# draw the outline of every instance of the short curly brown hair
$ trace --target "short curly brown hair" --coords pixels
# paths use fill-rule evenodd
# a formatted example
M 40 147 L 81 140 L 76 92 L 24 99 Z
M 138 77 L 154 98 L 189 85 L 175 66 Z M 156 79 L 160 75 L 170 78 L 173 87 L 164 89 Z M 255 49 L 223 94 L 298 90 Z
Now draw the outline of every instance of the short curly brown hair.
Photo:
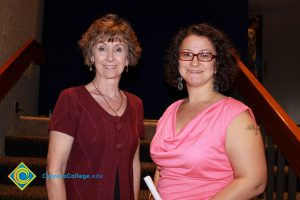
M 107 14 L 102 17 L 96 20 L 92 23 L 88 29 L 82 36 L 82 38 L 77 42 L 83 54 L 84 58 L 84 63 L 90 67 L 94 64 L 91 60 L 92 54 L 92 49 L 96 42 L 103 41 L 107 41 L 111 42 L 116 41 L 124 42 L 128 47 L 128 55 L 129 65 L 133 66 L 137 64 L 139 58 L 142 50 L 138 41 L 136 35 L 129 22 L 125 19 L 121 18 L 115 14 Z
M 214 79 L 214 87 L 218 87 L 219 91 L 224 91 L 228 90 L 231 86 L 233 82 L 238 70 L 238 66 L 237 59 L 238 54 L 236 50 L 231 42 L 226 35 L 226 34 L 210 25 L 205 23 L 196 24 L 180 29 L 173 39 L 167 51 L 165 58 L 165 64 L 164 64 L 166 80 L 170 85 L 177 87 L 178 81 L 178 77 L 180 76 L 178 68 L 179 66 L 178 59 L 178 55 L 179 49 L 183 41 L 187 36 L 192 35 L 203 36 L 209 39 L 215 49 L 217 54 L 215 68 L 216 66 L 216 73 Z

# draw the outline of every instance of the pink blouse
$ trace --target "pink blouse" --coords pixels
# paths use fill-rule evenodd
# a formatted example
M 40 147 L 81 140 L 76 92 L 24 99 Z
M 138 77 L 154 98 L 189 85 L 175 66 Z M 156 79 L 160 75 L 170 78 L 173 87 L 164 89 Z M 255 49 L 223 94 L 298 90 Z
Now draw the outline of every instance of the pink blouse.
M 160 174 L 160 178 L 158 184 L 158 190 L 163 200 L 187 199 L 190 200 L 206 200 L 211 198 L 234 179 L 233 170 L 225 149 L 225 141 L 227 129 L 229 125 L 237 115 L 248 109 L 253 118 L 252 111 L 244 104 L 230 97 L 227 97 L 215 103 L 199 113 L 181 130 L 179 134 L 176 134 L 176 116 L 177 110 L 183 100 L 177 101 L 168 107 L 158 122 L 156 133 L 151 143 L 150 151 L 152 159 L 157 165 Z

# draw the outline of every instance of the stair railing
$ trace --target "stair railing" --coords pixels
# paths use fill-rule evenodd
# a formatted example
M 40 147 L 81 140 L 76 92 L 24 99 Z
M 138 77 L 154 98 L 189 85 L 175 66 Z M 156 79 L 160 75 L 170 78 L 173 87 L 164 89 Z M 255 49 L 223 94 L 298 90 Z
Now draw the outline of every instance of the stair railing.
M 24 72 L 30 65 L 33 61 L 37 64 L 44 64 L 45 62 L 45 52 L 44 48 L 35 40 L 31 39 L 27 41 L 26 41 L 22 47 L 14 54 L 10 57 L 8 61 L 2 66 L 0 68 L 0 101 L 3 99 L 14 85 L 20 78 Z
M 268 181 L 266 193 L 266 200 L 274 199 L 274 193 L 276 199 L 284 199 L 284 194 L 288 194 L 288 200 L 295 200 L 297 192 L 299 193 L 299 184 L 297 188 L 297 176 L 299 183 L 300 173 L 300 161 L 299 157 L 300 153 L 300 130 L 295 123 L 264 87 L 240 60 L 239 62 L 240 71 L 236 80 L 236 86 L 243 98 L 253 111 L 257 119 L 264 137 L 264 140 L 267 151 L 266 153 L 267 157 L 268 171 Z

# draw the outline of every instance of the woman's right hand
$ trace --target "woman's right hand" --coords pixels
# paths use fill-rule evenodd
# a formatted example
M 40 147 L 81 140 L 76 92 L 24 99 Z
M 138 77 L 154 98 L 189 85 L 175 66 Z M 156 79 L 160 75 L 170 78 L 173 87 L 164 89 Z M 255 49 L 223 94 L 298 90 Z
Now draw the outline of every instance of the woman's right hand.
M 155 200 L 153 197 L 151 192 L 150 191 L 149 198 L 147 199 L 151 200 Z

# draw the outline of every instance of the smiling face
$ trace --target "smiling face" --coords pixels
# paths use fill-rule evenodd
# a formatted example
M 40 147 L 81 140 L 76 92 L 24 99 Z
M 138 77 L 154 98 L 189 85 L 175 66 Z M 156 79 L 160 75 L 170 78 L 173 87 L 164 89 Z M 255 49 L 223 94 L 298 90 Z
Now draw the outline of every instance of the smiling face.
M 193 56 L 193 60 L 189 61 L 178 60 L 179 66 L 179 72 L 180 74 L 186 82 L 187 87 L 207 86 L 213 88 L 213 78 L 215 71 L 215 64 L 216 60 L 214 59 L 208 62 L 198 61 L 197 56 Z M 196 54 L 203 53 L 209 53 L 215 55 L 217 54 L 212 44 L 209 39 L 203 36 L 189 35 L 183 40 L 179 50 L 179 52 L 184 52 Z
M 96 69 L 96 73 L 102 77 L 108 79 L 120 78 L 120 76 L 124 69 L 128 64 L 129 63 L 128 58 L 128 54 L 127 45 L 124 43 L 116 41 L 112 42 L 100 42 L 94 45 L 91 59 L 92 63 L 94 63 Z

